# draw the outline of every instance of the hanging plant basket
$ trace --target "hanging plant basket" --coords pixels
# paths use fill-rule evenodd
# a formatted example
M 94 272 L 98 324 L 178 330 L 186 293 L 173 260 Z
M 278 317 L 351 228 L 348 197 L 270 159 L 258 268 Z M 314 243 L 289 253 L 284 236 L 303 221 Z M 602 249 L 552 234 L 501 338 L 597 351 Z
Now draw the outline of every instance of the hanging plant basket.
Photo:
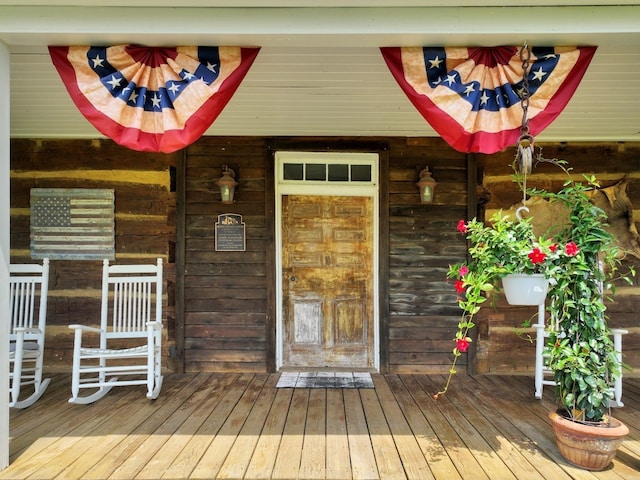
M 539 305 L 545 302 L 549 283 L 543 274 L 511 274 L 504 277 L 502 280 L 503 289 L 508 303 L 512 305 Z

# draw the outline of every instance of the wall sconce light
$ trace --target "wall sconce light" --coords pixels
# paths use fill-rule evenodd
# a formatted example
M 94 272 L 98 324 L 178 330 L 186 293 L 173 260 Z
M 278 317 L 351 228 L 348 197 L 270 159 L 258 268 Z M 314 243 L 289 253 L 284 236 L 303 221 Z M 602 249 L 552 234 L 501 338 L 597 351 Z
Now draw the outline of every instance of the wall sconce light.
M 434 198 L 435 190 L 437 183 L 433 178 L 428 166 L 420 172 L 419 176 L 419 180 L 416 185 L 419 187 L 421 203 L 426 204 L 431 204 Z
M 216 183 L 220 189 L 221 197 L 223 204 L 231 204 L 234 202 L 234 198 L 235 188 L 238 184 L 235 180 L 235 172 L 225 164 L 223 167 L 222 176 Z

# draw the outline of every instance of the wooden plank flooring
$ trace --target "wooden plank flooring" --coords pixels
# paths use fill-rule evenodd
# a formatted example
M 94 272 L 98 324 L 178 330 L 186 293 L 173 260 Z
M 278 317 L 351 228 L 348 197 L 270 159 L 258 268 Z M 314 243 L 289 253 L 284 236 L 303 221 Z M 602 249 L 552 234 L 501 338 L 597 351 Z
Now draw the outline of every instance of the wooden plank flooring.
M 614 415 L 631 428 L 611 468 L 601 472 L 589 472 L 568 465 L 558 453 L 547 413 L 554 408 L 553 392 L 548 388 L 542 401 L 533 398 L 533 378 L 516 376 L 457 376 L 447 396 L 435 401 L 432 396 L 443 383 L 444 377 L 416 375 L 373 375 L 375 389 L 277 389 L 278 374 L 200 374 L 167 376 L 159 399 L 149 402 L 142 387 L 115 388 L 104 399 L 87 406 L 69 404 L 70 377 L 58 374 L 41 400 L 26 410 L 12 410 L 10 428 L 10 466 L 0 473 L 0 479 L 228 479 L 458 479 L 515 480 L 546 479 L 607 480 L 640 479 L 640 379 L 624 378 L 624 408 L 614 410 Z

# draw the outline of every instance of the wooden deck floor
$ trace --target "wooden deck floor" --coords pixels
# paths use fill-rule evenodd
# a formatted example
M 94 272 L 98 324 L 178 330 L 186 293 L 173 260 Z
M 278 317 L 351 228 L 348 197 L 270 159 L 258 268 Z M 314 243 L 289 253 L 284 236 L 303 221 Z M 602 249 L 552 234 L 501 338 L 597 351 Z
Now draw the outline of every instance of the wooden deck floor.
M 57 376 L 41 400 L 29 409 L 11 412 L 11 465 L 0 473 L 0 479 L 212 479 L 217 478 L 288 479 L 305 478 L 360 479 L 468 479 L 479 480 L 536 479 L 640 479 L 640 379 L 624 379 L 624 408 L 615 410 L 615 416 L 629 425 L 631 432 L 608 471 L 593 473 L 569 466 L 558 453 L 546 413 L 554 408 L 552 390 L 546 392 L 543 401 L 533 399 L 533 379 L 529 377 L 489 376 L 458 376 L 447 396 L 435 402 L 432 397 L 442 383 L 442 377 L 417 375 L 374 375 L 375 389 L 275 389 L 278 375 L 226 374 L 168 375 L 159 400 L 148 401 L 140 387 L 114 389 L 107 397 L 89 406 L 69 405 L 69 376 Z

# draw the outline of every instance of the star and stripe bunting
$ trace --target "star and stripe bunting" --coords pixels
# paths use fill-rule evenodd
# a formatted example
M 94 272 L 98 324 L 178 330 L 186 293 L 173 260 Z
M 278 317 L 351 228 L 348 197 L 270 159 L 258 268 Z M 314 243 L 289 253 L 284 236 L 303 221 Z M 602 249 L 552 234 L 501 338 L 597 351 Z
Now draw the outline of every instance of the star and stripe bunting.
M 457 48 L 441 47 L 382 47 L 381 52 L 392 74 L 409 99 L 425 119 L 448 144 L 458 151 L 491 154 L 515 145 L 521 134 L 523 111 L 521 104 L 523 88 L 523 69 L 518 47 L 499 47 Z M 596 47 L 532 47 L 528 80 L 529 88 L 528 133 L 533 136 L 539 134 L 562 112 L 577 88 L 596 51 Z
M 50 46 L 49 50 L 52 61 L 78 109 L 96 129 L 119 144 L 135 150 L 170 153 L 193 143 L 208 129 L 227 104 L 244 78 L 259 52 L 260 48 L 188 46 L 172 48 L 119 45 L 106 47 L 90 46 Z

